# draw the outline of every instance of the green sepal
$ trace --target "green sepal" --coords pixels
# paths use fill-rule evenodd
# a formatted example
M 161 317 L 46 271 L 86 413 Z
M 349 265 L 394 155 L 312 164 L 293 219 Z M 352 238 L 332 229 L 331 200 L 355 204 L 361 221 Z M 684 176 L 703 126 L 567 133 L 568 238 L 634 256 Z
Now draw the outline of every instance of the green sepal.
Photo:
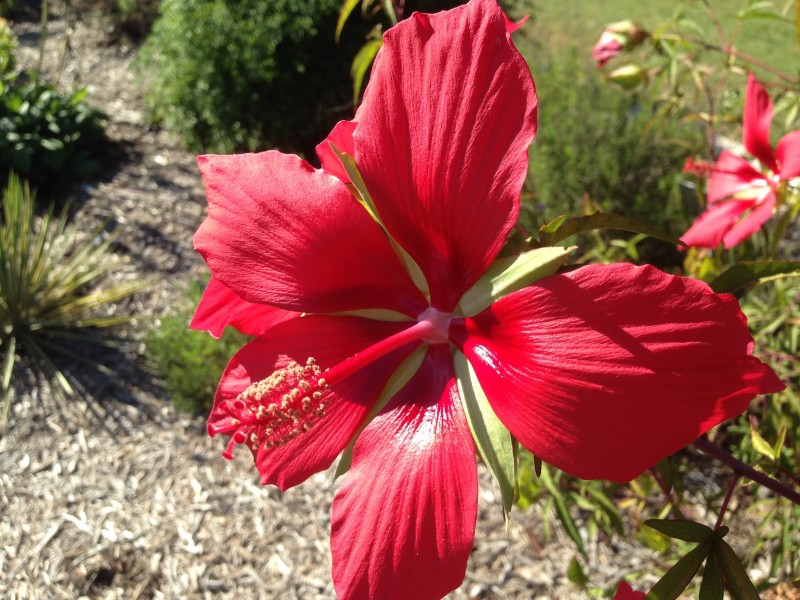
M 474 442 L 481 456 L 500 488 L 505 520 L 508 526 L 508 516 L 514 501 L 516 477 L 516 465 L 514 447 L 512 436 L 493 411 L 472 367 L 464 354 L 455 350 L 454 365 L 459 393 Z
M 645 596 L 645 600 L 676 600 L 691 581 L 708 555 L 712 547 L 713 541 L 705 541 L 696 547 L 684 556 L 672 567 L 662 577 Z
M 554 246 L 538 248 L 516 256 L 503 257 L 494 261 L 484 274 L 462 297 L 458 306 L 460 313 L 467 317 L 474 316 L 487 308 L 500 298 L 523 288 L 540 279 L 554 274 L 563 263 L 568 255 L 574 248 Z
M 326 314 L 330 316 L 354 316 L 367 319 L 394 322 L 409 322 L 414 320 L 407 315 L 390 309 L 356 309 L 358 310 L 342 311 Z
M 680 243 L 678 239 L 647 224 L 618 214 L 603 212 L 598 212 L 591 215 L 564 220 L 560 216 L 539 229 L 539 245 L 548 246 L 556 244 L 569 237 L 576 234 L 599 229 L 615 229 L 644 234 L 676 245 Z
M 388 403 L 411 379 L 416 374 L 423 361 L 428 348 L 423 346 L 411 353 L 398 367 L 390 378 L 370 411 L 342 453 L 334 476 L 336 480 L 351 468 L 353 448 L 359 436 L 364 429 Z
M 410 255 L 395 241 L 380 219 L 378 212 L 357 167 L 354 157 L 338 150 L 335 145 L 329 142 L 330 147 L 339 159 L 347 174 L 355 191 L 356 200 L 361 204 L 381 227 L 387 236 L 392 247 L 396 254 L 400 259 L 406 271 L 416 286 L 425 296 L 429 296 L 429 287 L 426 279 L 420 268 Z
M 658 531 L 672 538 L 692 542 L 704 542 L 714 537 L 714 530 L 704 525 L 690 521 L 674 519 L 649 519 L 644 522 L 645 525 Z
M 715 293 L 733 292 L 766 283 L 773 280 L 789 277 L 800 277 L 800 261 L 749 261 L 735 264 L 722 273 L 709 284 Z
M 732 597 L 736 600 L 758 600 L 759 596 L 757 590 L 748 576 L 739 559 L 729 544 L 723 540 L 719 540 L 718 545 L 718 549 L 726 582 Z

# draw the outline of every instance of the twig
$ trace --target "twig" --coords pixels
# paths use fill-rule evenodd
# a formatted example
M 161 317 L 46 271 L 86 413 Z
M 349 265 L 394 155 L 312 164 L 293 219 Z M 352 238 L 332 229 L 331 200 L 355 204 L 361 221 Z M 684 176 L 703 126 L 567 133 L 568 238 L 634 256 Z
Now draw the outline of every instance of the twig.
M 691 444 L 704 453 L 721 462 L 729 467 L 738 475 L 746 477 L 773 491 L 794 503 L 800 506 L 800 493 L 771 477 L 754 469 L 754 468 L 737 459 L 721 448 L 712 443 L 705 437 L 701 437 Z
M 720 528 L 733 492 L 737 484 L 740 476 L 735 471 L 732 478 L 720 509 L 719 514 L 714 529 L 716 530 Z

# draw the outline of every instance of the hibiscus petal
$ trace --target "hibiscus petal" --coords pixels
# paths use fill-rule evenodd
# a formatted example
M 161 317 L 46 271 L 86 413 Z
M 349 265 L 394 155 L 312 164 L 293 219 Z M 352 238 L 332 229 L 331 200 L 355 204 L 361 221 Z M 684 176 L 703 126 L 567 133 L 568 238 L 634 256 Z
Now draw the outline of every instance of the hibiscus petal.
M 334 317 L 311 315 L 282 323 L 271 329 L 269 335 L 256 338 L 239 351 L 230 362 L 222 376 L 208 423 L 210 435 L 215 435 L 213 430 L 230 424 L 230 417 L 221 407 L 222 402 L 233 400 L 253 383 L 264 379 L 293 360 L 303 365 L 311 355 L 323 370 L 332 366 L 406 327 L 407 323 L 395 323 L 352 317 Z M 326 408 L 325 416 L 312 428 L 282 446 L 267 450 L 261 445 L 254 457 L 263 482 L 277 485 L 283 490 L 302 482 L 312 474 L 328 468 L 356 432 L 391 375 L 403 359 L 413 350 L 413 346 L 393 352 L 362 369 L 342 382 L 331 386 L 331 402 Z
M 353 139 L 353 135 L 356 125 L 355 121 L 340 121 L 333 129 L 327 138 L 315 148 L 322 165 L 324 171 L 335 176 L 345 183 L 350 183 L 350 179 L 340 161 L 331 148 L 332 143 L 338 150 L 351 156 L 354 154 Z
M 748 77 L 745 97 L 743 125 L 743 143 L 746 149 L 766 166 L 772 170 L 777 172 L 776 158 L 770 142 L 770 130 L 773 113 L 773 104 L 767 92 L 751 73 Z
M 741 157 L 733 154 L 727 150 L 722 152 L 719 158 L 713 167 L 708 186 L 708 203 L 713 204 L 737 194 L 741 194 L 749 190 L 753 190 L 752 196 L 759 196 L 762 188 L 768 186 L 768 182 L 764 174 L 754 168 L 751 164 Z
M 779 142 L 777 148 L 777 154 L 779 165 L 779 175 L 782 180 L 788 180 L 800 176 L 800 131 L 794 131 L 785 135 Z
M 312 167 L 298 157 L 270 151 L 265 153 L 228 156 L 200 156 L 198 161 L 208 195 L 209 215 L 194 237 L 195 248 L 203 255 L 214 276 L 244 300 L 304 312 L 332 312 L 370 308 L 387 308 L 415 316 L 425 307 L 424 299 L 406 274 L 381 229 L 338 179 Z
M 726 248 L 731 248 L 748 238 L 761 229 L 762 225 L 771 217 L 774 211 L 776 203 L 776 198 L 772 188 L 766 188 L 764 199 L 748 214 L 737 222 L 731 228 L 724 236 L 723 241 Z
M 454 379 L 449 348 L 444 344 L 431 347 L 418 373 L 358 438 L 354 450 L 352 467 L 333 503 L 331 529 L 334 586 L 339 596 L 351 599 L 439 599 L 462 583 L 472 545 L 477 514 L 477 473 L 474 449 Z
M 355 159 L 380 215 L 390 234 L 420 266 L 431 288 L 432 305 L 447 312 L 495 259 L 517 217 L 521 187 L 527 173 L 527 149 L 536 131 L 537 99 L 529 69 L 508 35 L 505 17 L 495 0 L 479 0 L 455 9 L 431 15 L 417 13 L 386 32 L 358 117 L 355 135 Z
M 635 590 L 625 581 L 623 580 L 619 582 L 614 598 L 614 600 L 642 600 L 646 596 L 645 592 Z
M 257 336 L 278 323 L 300 316 L 301 313 L 281 309 L 261 304 L 250 303 L 240 298 L 229 288 L 212 276 L 205 290 L 190 325 L 192 329 L 209 332 L 213 337 L 219 339 L 226 326 L 230 325 L 239 331 L 247 335 Z
M 523 445 L 543 460 L 578 477 L 627 482 L 668 455 L 686 446 L 713 426 L 744 411 L 755 395 L 778 391 L 784 387 L 772 370 L 751 355 L 753 341 L 734 296 L 714 294 L 704 282 L 668 275 L 652 267 L 618 264 L 588 266 L 566 274 L 549 277 L 500 301 L 463 325 L 454 338 L 471 362 L 496 414 Z
M 686 233 L 682 235 L 680 239 L 686 246 L 693 247 L 716 248 L 723 240 L 726 234 L 736 223 L 741 216 L 756 203 L 752 200 L 724 200 L 711 205 L 705 212 L 698 217 Z

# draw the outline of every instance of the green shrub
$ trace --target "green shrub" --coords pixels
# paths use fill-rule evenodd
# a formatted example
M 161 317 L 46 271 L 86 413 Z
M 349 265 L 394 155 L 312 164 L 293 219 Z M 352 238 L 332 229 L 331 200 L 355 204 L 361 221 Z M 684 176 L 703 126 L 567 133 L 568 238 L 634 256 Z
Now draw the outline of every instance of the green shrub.
M 117 267 L 118 263 L 110 258 L 109 250 L 115 236 L 105 236 L 103 227 L 99 227 L 89 235 L 81 236 L 76 225 L 68 223 L 68 206 L 56 216 L 52 208 L 40 219 L 35 215 L 35 198 L 28 187 L 12 173 L 2 197 L 2 217 L 0 221 L 0 392 L 0 423 L 5 424 L 10 404 L 11 382 L 18 355 L 26 356 L 30 366 L 41 371 L 56 392 L 72 393 L 72 388 L 53 358 L 59 355 L 101 368 L 76 350 L 76 344 L 110 345 L 108 338 L 98 335 L 99 329 L 128 322 L 129 318 L 109 310 L 110 305 L 142 289 L 144 285 L 138 281 L 99 289 L 97 284 L 105 274 Z
M 247 342 L 247 337 L 229 327 L 225 331 L 220 340 L 213 339 L 207 332 L 190 330 L 191 310 L 196 306 L 201 294 L 201 288 L 195 285 L 189 292 L 185 309 L 178 314 L 161 318 L 159 327 L 150 331 L 146 340 L 146 351 L 148 362 L 164 381 L 166 390 L 178 410 L 195 414 L 204 414 L 210 411 L 220 374 L 231 358 Z
M 15 51 L 17 44 L 17 39 L 5 21 L 0 18 L 0 89 L 2 89 L 3 81 L 7 77 L 13 72 L 16 63 L 15 56 Z
M 85 103 L 86 89 L 69 94 L 60 92 L 50 85 L 18 76 L 12 76 L 6 79 L 0 92 L 0 164 L 17 172 L 42 192 L 53 192 L 76 180 L 88 178 L 100 170 L 101 148 L 105 140 L 104 133 L 105 116 Z
M 0 17 L 7 17 L 14 16 L 18 11 L 22 3 L 20 0 L 0 0 Z
M 339 119 L 352 117 L 349 66 L 357 46 L 363 39 L 353 30 L 356 39 L 336 45 L 333 39 L 340 0 L 274 0 L 267 2 L 251 0 L 163 0 L 161 14 L 141 52 L 140 67 L 152 76 L 149 101 L 153 116 L 180 134 L 188 147 L 196 151 L 228 152 L 263 149 L 274 146 L 311 155 L 314 147 Z
M 582 212 L 585 193 L 605 210 L 640 220 L 674 235 L 683 233 L 693 217 L 682 202 L 678 184 L 686 157 L 696 152 L 701 142 L 700 133 L 685 125 L 670 123 L 663 129 L 649 128 L 654 108 L 646 99 L 638 99 L 603 81 L 593 68 L 579 58 L 575 50 L 550 56 L 540 49 L 532 66 L 539 96 L 539 131 L 530 152 L 530 169 L 526 193 L 541 222 L 563 214 L 577 216 Z M 650 245 L 656 251 L 673 252 L 662 241 Z

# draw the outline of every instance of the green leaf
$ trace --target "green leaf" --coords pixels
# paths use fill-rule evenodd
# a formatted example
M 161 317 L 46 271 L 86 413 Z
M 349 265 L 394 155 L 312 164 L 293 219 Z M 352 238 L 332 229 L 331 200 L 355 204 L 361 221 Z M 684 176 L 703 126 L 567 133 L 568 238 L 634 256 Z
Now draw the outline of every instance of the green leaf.
M 554 274 L 563 263 L 573 248 L 555 246 L 538 248 L 519 255 L 499 258 L 490 266 L 484 274 L 461 298 L 458 308 L 465 317 L 474 316 L 489 307 L 499 298 L 519 290 L 544 277 Z
M 585 573 L 577 557 L 573 557 L 569 565 L 567 572 L 567 579 L 581 589 L 585 589 L 589 582 L 589 578 Z
M 539 241 L 541 245 L 546 246 L 554 245 L 571 236 L 583 232 L 601 229 L 618 229 L 647 235 L 674 244 L 680 244 L 679 240 L 644 223 L 624 216 L 605 212 L 598 212 L 591 215 L 570 219 L 562 223 L 553 232 L 541 227 L 539 231 Z M 550 227 L 551 223 L 544 227 Z
M 645 525 L 658 531 L 672 538 L 692 542 L 704 542 L 710 539 L 714 536 L 714 531 L 710 528 L 706 526 L 695 522 L 682 520 L 665 520 L 649 519 L 644 522 Z
M 709 553 L 712 545 L 712 541 L 706 541 L 697 546 L 673 565 L 645 596 L 645 600 L 676 600 L 694 577 L 703 562 Z
M 553 233 L 568 219 L 568 215 L 561 215 L 551 220 L 548 224 L 542 225 L 539 229 L 539 233 Z
M 549 493 L 555 507 L 557 517 L 564 527 L 570 538 L 571 538 L 582 555 L 586 556 L 586 553 L 582 538 L 574 521 L 569 512 L 568 507 L 561 492 L 553 481 L 548 468 L 543 468 L 540 475 L 540 480 Z
M 710 552 L 706 561 L 701 585 L 699 593 L 699 600 L 723 600 L 724 592 L 723 571 L 719 552 L 718 545 L 714 544 Z
M 656 468 L 657 472 L 666 488 L 667 493 L 671 492 L 673 488 L 673 481 L 675 473 L 672 463 L 668 456 L 657 463 Z
M 365 76 L 367 72 L 374 60 L 383 43 L 382 38 L 378 38 L 367 42 L 358 52 L 354 58 L 351 67 L 351 75 L 353 79 L 353 100 L 356 107 L 359 103 L 359 99 Z
M 772 448 L 769 444 L 754 427 L 752 423 L 750 425 L 751 442 L 754 450 L 773 461 L 777 460 L 777 457 L 774 453 Z
M 0 390 L 0 430 L 4 429 L 6 423 L 11 401 L 11 390 L 10 383 L 16 356 L 16 338 L 12 335 L 6 340 L 5 355 L 3 362 L 2 377 L 2 386 Z
M 717 544 L 724 573 L 727 584 L 732 597 L 736 600 L 758 600 L 759 596 L 753 584 L 746 573 L 739 559 L 729 544 L 727 544 L 724 540 L 720 540 Z
M 800 277 L 800 261 L 751 261 L 738 263 L 732 266 L 717 277 L 709 284 L 715 293 L 732 292 L 763 284 L 773 280 L 789 277 Z
M 504 514 L 507 523 L 514 497 L 516 477 L 515 472 L 515 456 L 511 435 L 493 411 L 472 367 L 463 353 L 455 351 L 454 364 L 459 392 L 473 439 L 481 456 L 500 488 Z
M 744 20 L 760 18 L 764 18 L 790 22 L 787 17 L 780 14 L 776 9 L 772 2 L 766 1 L 752 3 L 736 13 L 737 18 Z
M 335 39 L 337 43 L 339 42 L 341 33 L 346 22 L 354 9 L 358 4 L 359 0 L 345 0 L 341 7 L 339 16 L 337 22 L 335 33 Z

